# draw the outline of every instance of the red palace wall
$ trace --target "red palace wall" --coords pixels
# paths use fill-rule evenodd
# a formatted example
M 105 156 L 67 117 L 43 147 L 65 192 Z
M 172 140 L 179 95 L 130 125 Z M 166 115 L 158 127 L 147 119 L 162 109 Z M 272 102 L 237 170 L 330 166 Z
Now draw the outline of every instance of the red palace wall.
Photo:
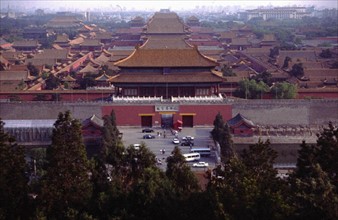
M 198 105 L 179 105 L 179 110 L 175 112 L 155 112 L 155 105 L 122 105 L 106 106 L 102 106 L 102 115 L 109 115 L 113 109 L 116 116 L 117 124 L 121 126 L 141 126 L 141 116 L 147 115 L 152 117 L 152 122 L 153 126 L 161 125 L 161 114 L 173 114 L 173 123 L 177 120 L 182 120 L 183 115 L 193 115 L 193 122 L 194 126 L 213 125 L 213 122 L 219 111 L 222 115 L 224 120 L 229 120 L 232 116 L 232 105 L 222 105 L 200 104 Z
M 72 90 L 72 92 L 66 91 L 59 91 L 44 90 L 40 91 L 32 91 L 28 93 L 29 92 L 12 92 L 14 93 L 6 92 L 0 93 L 0 99 L 6 100 L 10 98 L 12 95 L 20 99 L 17 101 L 34 101 L 34 100 L 37 96 L 38 95 L 44 95 L 46 96 L 46 100 L 50 100 L 52 99 L 52 95 L 58 95 L 60 99 L 59 101 L 92 101 L 106 99 L 111 96 L 112 91 L 105 91 L 99 92 L 95 91 L 77 90 Z

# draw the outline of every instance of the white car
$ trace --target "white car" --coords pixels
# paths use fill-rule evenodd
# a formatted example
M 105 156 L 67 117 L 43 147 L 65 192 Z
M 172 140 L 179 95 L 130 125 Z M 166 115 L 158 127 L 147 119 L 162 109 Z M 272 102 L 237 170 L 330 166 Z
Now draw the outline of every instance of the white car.
M 179 139 L 175 138 L 174 138 L 172 142 L 175 144 L 179 144 L 180 143 Z
M 185 136 L 187 137 L 182 137 L 182 140 L 185 141 L 194 141 L 194 137 L 192 136 Z
M 197 162 L 199 163 L 195 163 L 194 162 L 193 167 L 208 167 L 208 163 L 204 162 Z

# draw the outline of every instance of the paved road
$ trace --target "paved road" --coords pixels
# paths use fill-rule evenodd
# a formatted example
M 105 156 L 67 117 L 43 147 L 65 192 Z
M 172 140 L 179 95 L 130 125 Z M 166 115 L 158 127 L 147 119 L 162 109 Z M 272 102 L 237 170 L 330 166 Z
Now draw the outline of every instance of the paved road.
M 174 136 L 170 130 L 164 130 L 160 128 L 154 128 L 155 133 L 150 133 L 157 137 L 154 139 L 143 139 L 143 135 L 146 133 L 142 133 L 142 128 L 119 127 L 119 131 L 123 133 L 123 142 L 126 147 L 130 145 L 137 144 L 144 142 L 149 149 L 155 154 L 157 158 L 161 159 L 163 163 L 159 166 L 164 170 L 166 166 L 165 160 L 171 153 L 175 146 L 172 142 Z M 213 145 L 213 141 L 210 137 L 210 132 L 212 129 L 212 127 L 203 127 L 199 128 L 185 128 L 180 132 L 178 133 L 178 137 L 180 140 L 185 136 L 191 136 L 195 137 L 194 147 L 205 147 L 209 145 Z M 203 157 L 200 161 L 208 162 L 210 168 L 214 167 L 215 163 L 215 158 L 213 150 L 210 157 Z M 188 146 L 179 146 L 182 152 L 182 154 L 189 153 L 190 147 Z M 204 168 L 193 168 L 193 170 L 204 170 Z M 165 153 L 163 155 L 162 150 L 165 149 Z M 189 162 L 189 166 L 193 164 L 193 162 Z M 160 136 L 156 135 L 159 133 L 163 134 Z M 167 135 L 164 139 L 164 132 Z

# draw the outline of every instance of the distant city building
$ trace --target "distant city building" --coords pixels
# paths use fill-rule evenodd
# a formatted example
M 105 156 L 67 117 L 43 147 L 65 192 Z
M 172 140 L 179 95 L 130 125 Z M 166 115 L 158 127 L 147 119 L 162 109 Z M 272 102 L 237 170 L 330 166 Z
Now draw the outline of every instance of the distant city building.
M 189 17 L 186 21 L 186 24 L 189 26 L 200 26 L 200 22 L 198 18 L 194 16 Z
M 61 14 L 57 14 L 57 16 L 50 20 L 46 25 L 47 29 L 51 29 L 55 31 L 56 32 L 61 33 L 65 31 L 66 30 L 75 30 L 80 27 L 82 26 L 81 21 L 76 15 Z
M 20 41 L 14 41 L 12 47 L 17 51 L 32 52 L 37 50 L 40 45 L 39 44 L 37 40 L 22 40 Z
M 329 17 L 337 19 L 337 14 L 338 10 L 336 9 L 325 9 L 323 10 L 318 10 L 314 11 L 314 16 L 322 18 L 327 17 Z
M 86 21 L 89 22 L 91 21 L 91 15 L 89 11 L 88 10 L 85 14 Z
M 313 16 L 311 8 L 301 7 L 275 7 L 277 8 L 267 9 L 258 9 L 248 10 L 239 14 L 241 19 L 249 20 L 253 18 L 262 18 L 263 20 L 272 19 L 301 19 L 302 17 L 309 16 Z
M 134 18 L 129 22 L 131 27 L 143 27 L 145 24 L 145 20 L 144 18 L 140 16 L 137 16 Z
M 36 11 L 35 9 L 35 14 L 38 16 L 43 16 L 45 14 L 43 9 L 37 9 Z
M 26 39 L 43 39 L 47 38 L 47 30 L 43 28 L 33 27 L 29 27 L 25 29 L 24 29 L 23 33 L 23 37 Z

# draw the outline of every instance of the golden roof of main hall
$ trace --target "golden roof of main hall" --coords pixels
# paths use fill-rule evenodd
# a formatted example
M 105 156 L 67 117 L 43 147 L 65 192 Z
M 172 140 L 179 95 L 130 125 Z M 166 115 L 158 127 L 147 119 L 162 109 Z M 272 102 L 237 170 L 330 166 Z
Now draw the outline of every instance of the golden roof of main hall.
M 219 64 L 213 59 L 203 55 L 195 48 L 173 49 L 166 48 L 164 49 L 148 49 L 136 48 L 132 54 L 126 58 L 115 63 L 116 66 L 121 67 L 214 67 Z
M 147 41 L 139 48 L 146 49 L 176 49 L 193 48 L 193 46 L 187 43 L 185 40 L 186 37 L 181 35 L 167 35 L 163 34 L 165 35 L 155 35 L 147 37 Z

